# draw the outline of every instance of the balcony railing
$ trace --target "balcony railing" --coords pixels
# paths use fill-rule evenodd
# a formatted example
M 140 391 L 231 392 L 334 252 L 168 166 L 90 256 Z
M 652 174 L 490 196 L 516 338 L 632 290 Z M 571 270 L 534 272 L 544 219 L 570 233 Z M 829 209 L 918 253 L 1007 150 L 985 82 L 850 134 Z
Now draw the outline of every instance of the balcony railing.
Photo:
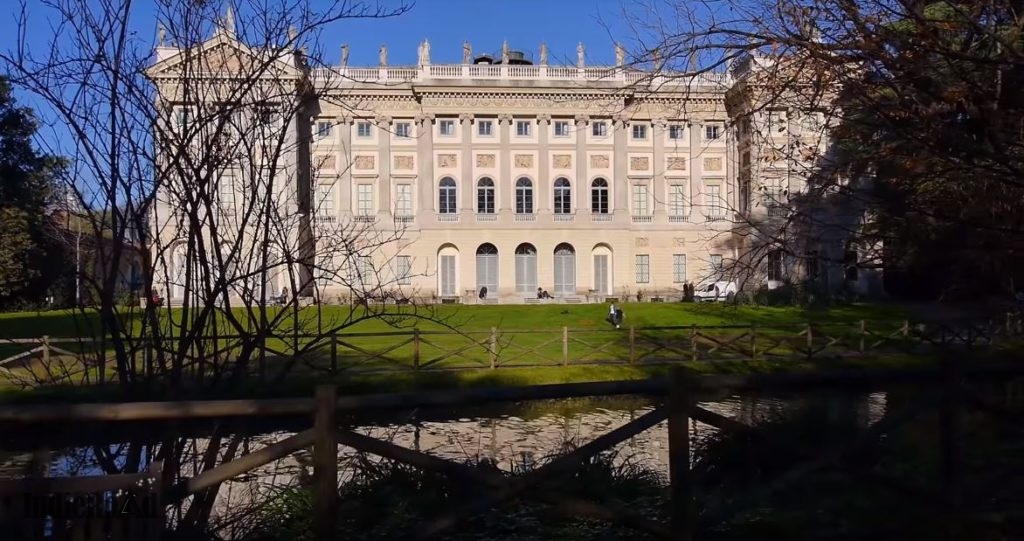
M 337 222 L 337 217 L 330 215 L 319 215 L 315 217 L 315 222 L 329 224 L 333 224 Z
M 451 223 L 455 223 L 459 222 L 459 214 L 455 213 L 440 213 L 436 215 L 437 222 Z
M 354 221 L 361 223 L 372 223 L 376 221 L 376 215 L 369 215 L 365 214 L 363 215 L 358 215 L 354 216 Z
M 557 213 L 552 215 L 553 222 L 573 222 L 575 215 L 570 213 Z
M 669 215 L 667 220 L 671 223 L 685 223 L 690 221 L 690 215 Z
M 634 223 L 653 223 L 653 215 L 632 215 L 630 220 Z
M 779 204 L 767 204 L 767 215 L 770 217 L 785 217 L 789 215 L 789 210 L 786 206 Z
M 613 215 L 609 213 L 592 213 L 591 218 L 592 222 L 611 222 L 613 218 Z
M 476 213 L 476 222 L 496 222 L 498 218 L 498 215 L 494 213 Z
M 526 213 L 516 213 L 514 220 L 516 222 L 532 222 L 536 221 L 536 214 Z
M 367 82 L 389 81 L 396 82 L 407 82 L 446 79 L 493 79 L 547 80 L 562 81 L 572 80 L 583 81 L 616 81 L 627 84 L 649 81 L 653 84 L 668 81 L 682 85 L 721 85 L 728 82 L 728 75 L 724 73 L 708 73 L 688 75 L 683 73 L 654 73 L 611 66 L 591 66 L 580 68 L 573 66 L 540 66 L 444 64 L 407 67 L 354 67 L 342 66 L 319 68 L 313 70 L 314 77 L 323 80 L 343 80 Z
M 722 222 L 727 220 L 727 217 L 723 214 L 718 214 L 714 215 L 705 215 L 705 222 Z
M 400 223 L 412 223 L 415 219 L 415 215 L 395 215 L 394 218 L 395 222 Z

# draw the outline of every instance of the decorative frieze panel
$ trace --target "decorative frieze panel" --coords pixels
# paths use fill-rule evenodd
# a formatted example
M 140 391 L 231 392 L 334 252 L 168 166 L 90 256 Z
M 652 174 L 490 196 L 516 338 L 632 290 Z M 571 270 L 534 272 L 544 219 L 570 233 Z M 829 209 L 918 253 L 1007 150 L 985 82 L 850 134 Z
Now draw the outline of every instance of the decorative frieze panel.
M 314 167 L 319 170 L 333 170 L 337 169 L 337 157 L 333 154 L 321 154 L 314 157 Z
M 684 237 L 674 237 L 673 240 L 673 246 L 678 248 L 679 247 L 683 247 L 686 245 L 686 241 Z
M 393 158 L 393 168 L 397 170 L 411 170 L 415 168 L 414 156 L 410 155 L 395 155 Z
M 666 159 L 666 169 L 672 171 L 686 171 L 687 159 L 683 157 L 671 156 Z
M 648 171 L 650 168 L 649 157 L 630 157 L 630 169 L 636 171 Z
M 639 237 L 635 238 L 635 246 L 638 248 L 645 248 L 649 246 L 649 239 L 646 237 Z
M 722 157 L 705 157 L 703 163 L 703 169 L 706 171 L 722 171 Z
M 437 163 L 438 167 L 443 168 L 453 168 L 457 167 L 457 154 L 439 154 L 437 157 Z
M 514 166 L 517 168 L 533 168 L 533 155 L 529 154 L 516 154 L 514 157 Z
M 496 156 L 493 154 L 477 154 L 476 157 L 476 167 L 483 168 L 494 168 L 496 165 Z
M 590 167 L 597 169 L 606 169 L 610 167 L 610 161 L 608 155 L 600 154 L 590 156 Z
M 569 154 L 555 154 L 552 161 L 554 169 L 568 169 L 572 167 L 572 156 Z
M 354 169 L 359 170 L 373 170 L 375 167 L 375 156 L 367 155 L 356 155 L 354 161 Z

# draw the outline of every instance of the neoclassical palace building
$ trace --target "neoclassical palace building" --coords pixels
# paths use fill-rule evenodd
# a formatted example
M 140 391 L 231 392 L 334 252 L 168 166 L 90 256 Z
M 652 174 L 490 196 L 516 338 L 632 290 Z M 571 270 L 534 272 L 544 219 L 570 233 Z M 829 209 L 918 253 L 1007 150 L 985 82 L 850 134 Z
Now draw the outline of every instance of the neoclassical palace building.
M 752 214 L 777 212 L 772 205 L 751 204 L 761 194 L 799 192 L 802 181 L 781 163 L 773 175 L 750 136 L 751 129 L 778 130 L 781 122 L 795 134 L 819 129 L 817 113 L 780 110 L 760 111 L 738 90 L 742 72 L 658 75 L 625 65 L 623 51 L 616 46 L 617 66 L 589 66 L 581 44 L 576 65 L 552 65 L 543 46 L 536 56 L 504 46 L 498 54 L 473 55 L 467 43 L 457 62 L 435 62 L 425 41 L 414 65 L 389 66 L 387 49 L 381 47 L 378 67 L 351 67 L 344 47 L 341 66 L 310 69 L 290 57 L 276 73 L 293 88 L 313 88 L 299 115 L 283 122 L 296 145 L 282 161 L 297 170 L 293 181 L 279 187 L 295 220 L 296 240 L 307 227 L 315 249 L 341 241 L 331 231 L 400 233 L 398 240 L 354 257 L 318 256 L 311 295 L 326 301 L 350 299 L 353 287 L 377 279 L 422 298 L 470 302 L 528 303 L 540 289 L 565 302 L 586 302 L 610 297 L 679 297 L 683 284 L 707 282 L 740 257 L 745 240 L 735 234 L 736 221 Z M 161 47 L 152 74 L 181 119 L 193 105 L 176 90 L 183 77 L 172 68 L 184 53 L 172 47 Z M 757 281 L 776 283 L 797 271 L 781 257 L 770 258 Z M 218 32 L 204 48 L 241 47 L 230 32 Z M 180 281 L 183 257 L 175 252 L 167 278 Z M 168 220 L 158 221 L 159 236 L 169 243 L 177 233 Z M 238 191 L 222 184 L 217 190 L 225 199 L 240 198 Z M 287 287 L 283 275 L 269 277 L 274 292 Z M 346 266 L 347 280 L 323 269 Z M 737 122 L 736 114 L 744 114 L 754 121 Z M 769 189 L 761 189 L 762 177 L 771 179 Z

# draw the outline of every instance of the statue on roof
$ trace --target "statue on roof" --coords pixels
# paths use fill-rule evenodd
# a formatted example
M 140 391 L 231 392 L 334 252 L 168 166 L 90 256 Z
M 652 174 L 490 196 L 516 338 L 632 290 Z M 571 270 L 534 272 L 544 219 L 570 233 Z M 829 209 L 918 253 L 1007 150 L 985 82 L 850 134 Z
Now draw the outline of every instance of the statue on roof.
M 382 67 L 386 67 L 388 58 L 388 50 L 386 44 L 381 44 L 379 51 L 379 65 Z
M 230 2 L 227 7 L 225 16 L 224 20 L 224 24 L 225 30 L 234 35 L 235 29 L 235 18 L 233 8 Z
M 347 66 L 349 61 L 349 44 L 342 44 L 341 49 L 341 66 Z
M 579 42 L 577 48 L 577 67 L 582 69 L 585 65 L 585 50 L 582 42 Z
M 157 40 L 157 47 L 164 47 L 166 44 L 166 26 L 161 22 L 158 23 Z
M 430 65 L 430 46 L 429 42 L 426 38 L 419 48 L 418 60 L 420 65 Z
M 625 50 L 621 43 L 616 42 L 615 47 L 616 66 L 620 67 L 624 66 L 625 62 Z
M 504 40 L 502 47 L 502 64 L 508 64 L 510 59 L 510 51 L 509 46 L 507 40 Z
M 463 53 L 462 60 L 463 64 L 468 64 L 472 61 L 471 52 L 471 46 L 467 39 L 463 44 Z
M 545 42 L 541 42 L 540 46 L 539 61 L 540 65 L 547 65 L 548 61 L 548 50 Z

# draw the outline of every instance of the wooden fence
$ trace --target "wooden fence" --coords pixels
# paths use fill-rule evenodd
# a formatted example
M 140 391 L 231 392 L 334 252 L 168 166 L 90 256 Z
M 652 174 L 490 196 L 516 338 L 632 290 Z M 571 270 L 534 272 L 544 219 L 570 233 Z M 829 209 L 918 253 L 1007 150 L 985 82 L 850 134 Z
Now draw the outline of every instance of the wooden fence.
M 595 519 L 628 526 L 663 539 L 693 540 L 699 522 L 724 521 L 814 471 L 832 465 L 850 452 L 876 441 L 927 410 L 937 408 L 941 441 L 940 501 L 945 502 L 944 513 L 935 520 L 944 521 L 952 534 L 963 517 L 962 476 L 958 438 L 959 416 L 968 408 L 1000 413 L 968 387 L 971 381 L 1024 376 L 1024 363 L 971 364 L 949 361 L 941 369 L 840 371 L 796 374 L 733 375 L 698 375 L 679 366 L 669 379 L 534 386 L 513 388 L 338 397 L 333 386 L 318 387 L 315 397 L 275 400 L 205 401 L 160 403 L 0 406 L 0 422 L 24 423 L 170 419 L 261 415 L 312 415 L 312 428 L 162 488 L 162 504 L 170 504 L 305 448 L 313 447 L 314 474 L 312 484 L 316 540 L 334 540 L 338 499 L 338 445 L 442 474 L 462 488 L 475 488 L 474 496 L 443 515 L 437 516 L 402 538 L 430 539 L 483 512 L 519 498 L 537 498 L 547 503 L 559 515 Z M 727 391 L 788 392 L 834 387 L 867 389 L 894 381 L 937 386 L 941 393 L 924 393 L 918 402 L 887 415 L 855 440 L 818 450 L 816 458 L 760 483 L 758 487 L 718 507 L 701 507 L 693 488 L 690 424 L 692 419 L 727 431 L 747 431 L 745 424 L 698 406 L 702 393 Z M 616 394 L 645 394 L 667 396 L 665 404 L 521 476 L 510 478 L 337 427 L 337 412 L 381 408 L 415 408 L 442 405 L 462 405 L 488 401 L 511 401 Z M 661 523 L 620 506 L 562 494 L 555 489 L 535 490 L 539 484 L 573 471 L 585 461 L 664 421 L 668 420 L 671 517 L 670 524 Z M 13 486 L 22 491 L 29 484 L 0 484 L 0 498 L 8 497 Z
M 141 339 L 134 341 L 133 371 L 147 376 L 168 370 L 160 360 L 184 355 L 187 373 L 200 380 L 233 367 L 238 352 L 245 344 L 256 348 L 248 368 L 253 376 L 264 379 L 284 360 L 296 360 L 299 370 L 336 373 L 343 372 L 432 371 L 608 364 L 658 364 L 678 362 L 778 359 L 814 360 L 898 353 L 914 354 L 953 348 L 973 348 L 1008 344 L 1024 335 L 1021 319 L 1008 314 L 1005 320 L 969 320 L 938 322 L 889 321 L 759 326 L 755 325 L 677 326 L 582 329 L 522 330 L 495 328 L 485 331 L 422 330 L 415 328 L 385 332 L 281 335 L 261 338 L 228 335 L 195 339 L 183 348 L 175 341 L 162 348 Z M 35 371 L 38 380 L 57 382 L 78 378 L 91 383 L 108 381 L 110 368 L 105 353 L 94 351 L 92 340 L 43 337 L 39 339 L 0 340 L 0 344 L 18 344 L 29 349 L 0 361 L 0 371 L 31 359 L 41 359 Z

